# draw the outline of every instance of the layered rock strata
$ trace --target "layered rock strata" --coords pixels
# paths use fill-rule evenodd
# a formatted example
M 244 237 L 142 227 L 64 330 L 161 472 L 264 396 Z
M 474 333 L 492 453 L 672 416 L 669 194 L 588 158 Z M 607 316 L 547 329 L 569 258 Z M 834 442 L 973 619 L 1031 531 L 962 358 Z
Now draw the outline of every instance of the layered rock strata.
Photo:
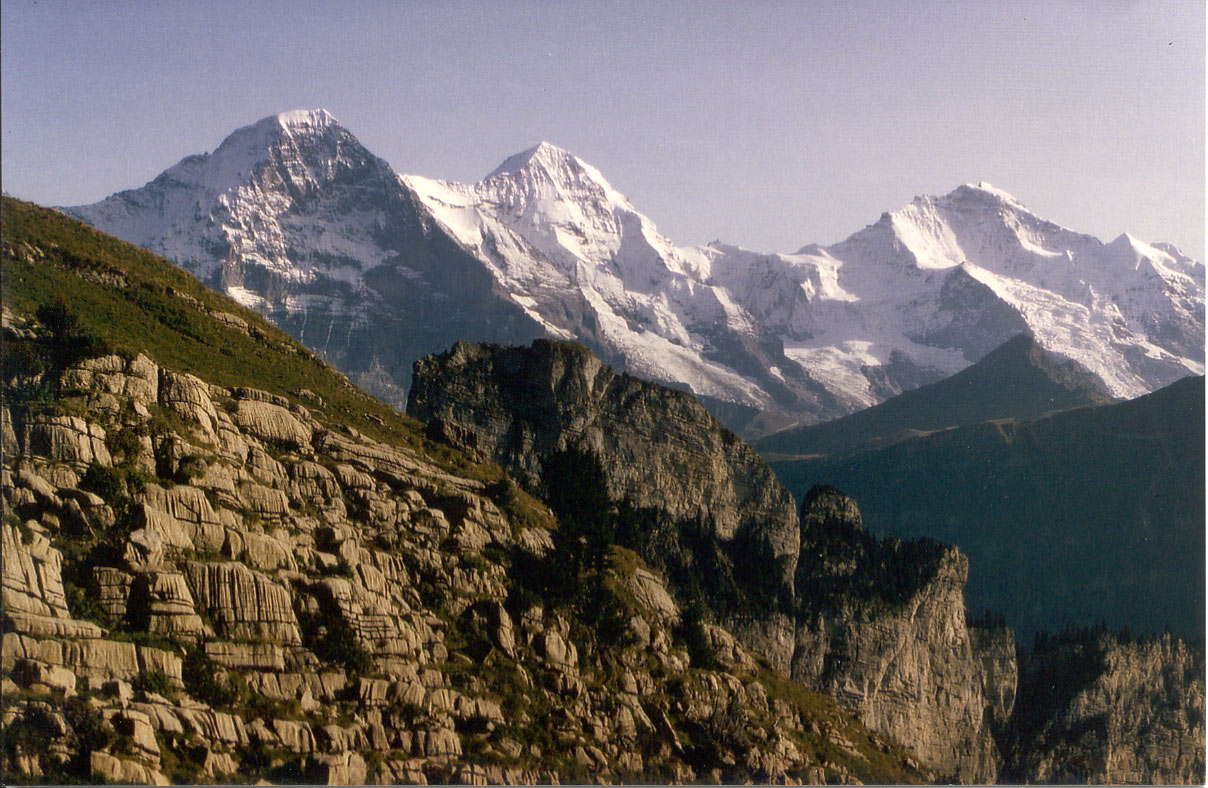
M 27 402 L 5 407 L 3 635 L 4 773 L 36 780 L 90 779 L 118 782 L 228 782 L 258 778 L 325 783 L 528 783 L 586 779 L 845 782 L 930 777 L 902 747 L 870 731 L 835 706 L 766 671 L 732 635 L 718 626 L 704 630 L 710 664 L 696 666 L 681 636 L 683 616 L 660 575 L 631 554 L 617 555 L 606 580 L 623 609 L 614 641 L 604 642 L 567 607 L 520 592 L 510 576 L 514 560 L 538 561 L 552 550 L 550 513 L 531 499 L 500 498 L 486 483 L 441 468 L 424 455 L 321 420 L 297 401 L 266 391 L 218 387 L 140 356 L 95 358 L 70 369 L 72 417 L 40 414 Z

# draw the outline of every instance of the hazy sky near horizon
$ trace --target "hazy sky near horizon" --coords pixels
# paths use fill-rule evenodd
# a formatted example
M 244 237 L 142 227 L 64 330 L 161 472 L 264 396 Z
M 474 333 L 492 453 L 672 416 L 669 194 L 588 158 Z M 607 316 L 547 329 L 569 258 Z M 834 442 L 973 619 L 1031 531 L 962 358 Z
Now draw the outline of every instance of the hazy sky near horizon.
M 1170 241 L 1204 260 L 1205 10 L 1203 0 L 959 2 L 926 1 L 786 2 L 378 2 L 6 0 L 0 8 L 3 190 L 48 206 L 85 203 L 145 183 L 186 155 L 213 150 L 235 128 L 287 109 L 324 107 L 367 146 L 401 172 L 473 183 L 514 153 L 547 139 L 594 165 L 674 242 L 693 245 L 717 239 L 762 251 L 792 251 L 807 243 L 834 243 L 920 194 L 944 194 L 962 183 L 984 180 L 1011 193 L 1040 216 L 1108 241 L 1125 231 L 1148 241 Z

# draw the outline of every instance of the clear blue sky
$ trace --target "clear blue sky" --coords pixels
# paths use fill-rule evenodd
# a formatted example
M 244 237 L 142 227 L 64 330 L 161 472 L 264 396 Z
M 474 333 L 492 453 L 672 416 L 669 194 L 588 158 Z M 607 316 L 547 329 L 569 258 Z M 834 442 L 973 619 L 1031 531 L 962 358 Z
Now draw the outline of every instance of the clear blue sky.
M 808 242 L 833 243 L 921 194 L 943 194 L 963 182 L 987 180 L 1053 221 L 1109 240 L 1122 232 L 1173 243 L 1204 259 L 1205 10 L 1202 0 L 1119 2 L 822 2 L 359 2 L 4 0 L 1 11 L 3 189 L 43 204 L 83 204 L 144 183 L 186 155 L 211 150 L 233 129 L 284 109 L 326 107 L 368 147 L 402 172 L 474 182 L 508 156 L 546 138 L 595 165 L 676 243 L 722 240 L 762 251 L 791 251 Z

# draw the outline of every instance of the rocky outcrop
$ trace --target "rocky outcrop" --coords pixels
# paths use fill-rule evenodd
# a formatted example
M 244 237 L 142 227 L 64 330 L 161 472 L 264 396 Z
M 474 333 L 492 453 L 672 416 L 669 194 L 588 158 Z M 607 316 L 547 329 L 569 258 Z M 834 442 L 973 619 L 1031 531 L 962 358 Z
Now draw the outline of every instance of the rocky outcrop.
M 533 489 L 539 489 L 552 457 L 571 447 L 599 458 L 610 497 L 636 507 L 663 510 L 675 523 L 691 523 L 696 531 L 704 530 L 725 551 L 737 581 L 762 592 L 761 615 L 734 617 L 730 622 L 751 645 L 781 669 L 787 669 L 792 647 L 791 622 L 776 612 L 777 602 L 790 599 L 799 540 L 791 498 L 756 453 L 716 420 L 692 396 L 615 372 L 583 347 L 572 343 L 538 340 L 526 348 L 459 343 L 448 353 L 416 362 L 408 405 L 409 414 L 429 423 L 434 433 L 476 458 L 499 462 Z
M 5 524 L 0 525 L 0 535 L 3 539 L 3 596 L 0 600 L 6 631 L 14 630 L 46 635 L 60 635 L 68 637 L 100 637 L 102 630 L 90 622 L 73 620 L 69 613 L 61 575 L 62 554 L 51 543 L 37 522 L 28 521 L 19 528 Z M 21 479 L 45 491 L 47 482 L 27 471 Z M 11 482 L 11 475 L 5 470 L 6 488 Z
M 604 463 L 611 495 L 640 507 L 657 506 L 677 520 L 697 520 L 706 524 L 719 539 L 727 541 L 756 530 L 778 557 L 794 557 L 797 548 L 792 501 L 754 451 L 718 422 L 690 395 L 615 372 L 583 347 L 567 342 L 536 340 L 529 349 L 458 343 L 450 352 L 417 361 L 408 407 L 409 414 L 432 424 L 453 443 L 474 456 L 504 463 L 516 476 L 534 486 L 540 484 L 544 461 L 570 444 L 596 453 Z
M 1014 658 L 987 667 L 976 657 L 965 617 L 963 589 L 969 562 L 956 549 L 929 542 L 880 541 L 863 532 L 856 503 L 832 488 L 813 492 L 799 518 L 780 507 L 786 494 L 760 461 L 688 396 L 615 373 L 581 347 L 539 340 L 531 348 L 502 348 L 461 343 L 447 354 L 418 361 L 408 411 L 432 424 L 440 436 L 480 458 L 501 462 L 536 487 L 566 446 L 585 447 L 599 458 L 611 496 L 662 510 L 674 521 L 712 523 L 709 536 L 723 546 L 744 528 L 762 534 L 761 544 L 776 545 L 750 568 L 771 576 L 770 566 L 791 573 L 776 589 L 790 603 L 782 615 L 766 602 L 729 615 L 715 588 L 730 582 L 700 549 L 685 564 L 710 575 L 714 593 L 703 595 L 707 606 L 746 647 L 805 685 L 824 690 L 871 728 L 911 744 L 920 758 L 964 783 L 994 781 L 998 755 L 987 723 L 987 683 L 1003 695 Z M 674 590 L 686 599 L 698 596 L 672 563 L 668 572 L 682 580 Z M 650 536 L 645 555 L 653 562 L 670 549 Z M 683 528 L 675 538 L 681 546 L 695 537 Z
M 1038 641 L 1036 650 L 1022 661 L 1017 707 L 1008 732 L 1003 773 L 1009 780 L 1030 783 L 1203 784 L 1205 779 L 1205 716 L 1204 651 L 1168 634 L 1134 641 L 1102 632 L 1086 631 Z
M 233 415 L 236 423 L 246 432 L 264 441 L 285 445 L 294 448 L 309 447 L 312 435 L 311 430 L 296 418 L 285 408 L 271 402 L 263 402 L 251 400 L 239 400 Z
M 800 682 L 826 691 L 873 729 L 910 743 L 917 754 L 941 772 L 967 783 L 994 782 L 998 759 L 990 730 L 982 721 L 988 705 L 982 667 L 966 622 L 962 589 L 967 578 L 968 561 L 954 548 L 932 543 L 902 544 L 893 539 L 879 540 L 863 531 L 856 503 L 833 488 L 818 487 L 808 493 L 801 509 L 802 559 L 798 565 L 798 624 L 792 674 Z M 1014 670 L 1013 656 L 998 668 L 1009 674 Z M 1004 681 L 996 672 L 992 681 Z
M 22 426 L 21 447 L 31 455 L 38 456 L 82 470 L 95 461 L 103 466 L 111 464 L 112 460 L 106 446 L 104 429 L 77 416 L 65 415 L 37 414 L 27 419 Z

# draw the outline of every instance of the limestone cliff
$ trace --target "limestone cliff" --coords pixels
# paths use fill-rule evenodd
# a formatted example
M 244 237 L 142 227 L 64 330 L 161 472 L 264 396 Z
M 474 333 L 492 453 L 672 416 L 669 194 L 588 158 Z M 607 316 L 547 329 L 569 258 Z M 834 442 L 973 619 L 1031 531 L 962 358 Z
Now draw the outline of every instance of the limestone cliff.
M 1004 776 L 1014 781 L 1037 783 L 1201 784 L 1205 781 L 1205 712 L 1204 651 L 1170 635 L 1133 640 L 1097 631 L 1081 631 L 1039 640 L 1036 650 L 1021 662 L 1018 709 L 1008 731 Z
M 127 362 L 111 355 L 72 369 L 85 410 L 67 426 L 20 409 L 3 411 L 17 438 L 3 470 L 5 511 L 3 668 L 5 695 L 48 699 L 9 707 L 3 722 L 13 733 L 8 768 L 31 777 L 58 778 L 66 772 L 117 781 L 222 780 L 240 775 L 328 782 L 532 782 L 590 775 L 654 779 L 852 779 L 858 772 L 821 752 L 880 741 L 833 708 L 818 715 L 793 702 L 780 678 L 764 673 L 725 629 L 709 629 L 712 669 L 688 671 L 692 658 L 677 634 L 681 614 L 657 575 L 618 553 L 606 580 L 623 612 L 611 633 L 623 646 L 606 647 L 565 609 L 516 592 L 508 578 L 509 554 L 541 556 L 550 550 L 548 513 L 501 510 L 483 482 L 449 473 L 421 455 L 318 422 L 308 409 L 262 390 L 221 388 L 159 368 L 144 355 Z M 70 734 L 45 752 L 32 746 L 54 728 Z M 83 737 L 108 730 L 109 745 L 93 748 Z M 113 450 L 97 460 L 106 439 Z
M 793 500 L 753 449 L 720 424 L 690 395 L 615 372 L 583 347 L 572 343 L 538 340 L 528 348 L 457 343 L 450 352 L 416 362 L 407 413 L 429 423 L 436 434 L 479 459 L 499 462 L 535 489 L 539 489 L 545 464 L 558 452 L 570 446 L 594 453 L 603 465 L 610 494 L 639 508 L 658 508 L 678 523 L 690 523 L 712 535 L 734 565 L 735 581 L 761 592 L 757 601 L 730 621 L 779 669 L 786 670 L 791 652 L 791 622 L 777 610 L 791 597 L 794 568 L 799 547 Z M 749 609 L 756 604 L 766 611 L 753 616 Z
M 968 562 L 956 549 L 933 542 L 902 543 L 891 538 L 880 540 L 863 531 L 856 503 L 833 488 L 819 486 L 808 493 L 801 509 L 802 556 L 798 566 L 798 622 L 792 676 L 806 685 L 821 688 L 874 729 L 911 743 L 917 753 L 943 773 L 965 782 L 994 782 L 998 760 L 990 729 L 984 722 L 990 696 L 999 701 L 1014 678 L 1014 650 L 997 672 L 984 670 L 966 621 L 962 590 L 967 578 Z

